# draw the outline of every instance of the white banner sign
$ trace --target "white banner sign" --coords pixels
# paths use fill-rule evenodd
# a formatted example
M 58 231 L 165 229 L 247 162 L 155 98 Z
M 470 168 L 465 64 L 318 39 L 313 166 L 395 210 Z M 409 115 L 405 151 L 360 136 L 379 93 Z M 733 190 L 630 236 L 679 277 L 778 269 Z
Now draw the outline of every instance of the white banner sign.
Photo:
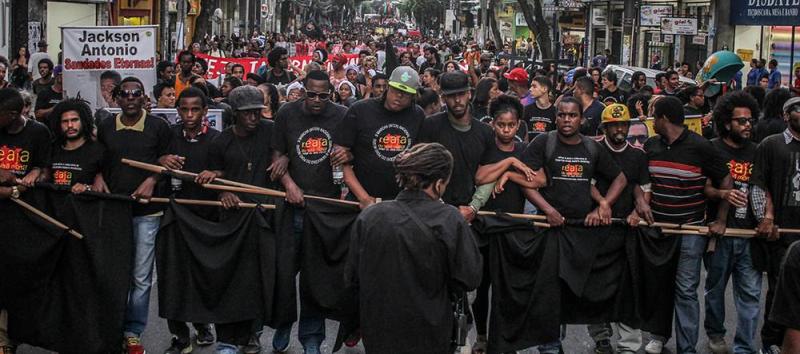
M 641 5 L 640 22 L 640 26 L 660 26 L 662 18 L 672 16 L 673 9 L 672 5 Z
M 146 93 L 150 96 L 156 81 L 156 67 L 157 63 L 156 50 L 156 26 L 118 26 L 94 27 L 62 27 L 63 59 L 63 74 L 65 97 L 80 97 L 90 103 L 94 109 L 114 107 L 111 91 L 119 79 L 132 76 L 142 81 Z
M 667 17 L 661 19 L 661 34 L 688 35 L 697 35 L 698 31 L 698 23 L 696 18 L 681 18 Z

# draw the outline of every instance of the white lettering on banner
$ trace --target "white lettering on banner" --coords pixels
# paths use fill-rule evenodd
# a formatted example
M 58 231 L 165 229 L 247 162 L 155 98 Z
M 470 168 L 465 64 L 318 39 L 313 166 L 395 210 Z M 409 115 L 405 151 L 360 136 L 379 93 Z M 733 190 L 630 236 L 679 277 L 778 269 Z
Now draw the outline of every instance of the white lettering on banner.
M 796 6 L 800 5 L 800 0 L 748 0 L 748 6 L 764 7 L 781 6 Z

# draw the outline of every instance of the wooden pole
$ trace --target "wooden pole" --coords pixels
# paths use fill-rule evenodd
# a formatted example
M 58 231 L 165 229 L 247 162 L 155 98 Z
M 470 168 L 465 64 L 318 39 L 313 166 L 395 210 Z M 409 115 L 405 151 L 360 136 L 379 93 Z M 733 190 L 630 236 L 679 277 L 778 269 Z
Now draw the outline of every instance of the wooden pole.
M 83 239 L 85 237 L 83 235 L 48 215 L 40 210 L 25 202 L 17 198 L 11 198 L 11 201 L 17 204 L 48 222 L 61 229 L 68 232 L 71 235 L 79 239 Z
M 185 199 L 173 199 L 176 203 L 184 205 L 207 206 L 211 206 L 222 207 L 223 205 L 221 201 L 207 200 Z M 241 208 L 254 208 L 259 207 L 263 209 L 269 209 L 273 210 L 276 209 L 276 206 L 272 204 L 241 203 L 240 203 L 237 205 Z M 148 200 L 142 199 L 136 200 L 140 203 L 146 204 L 150 202 L 155 203 L 169 203 L 172 199 L 164 198 L 151 198 Z
M 219 178 L 213 180 L 221 184 L 202 184 L 204 188 L 254 194 L 266 195 L 275 197 L 286 198 L 286 193 L 281 191 L 252 185 Z M 129 166 L 145 170 L 155 173 L 169 173 L 194 179 L 198 174 L 185 171 L 170 169 L 165 167 L 127 159 L 122 159 L 122 163 L 129 165 Z M 304 198 L 319 200 L 355 206 L 359 206 L 358 202 L 342 200 L 333 198 L 324 197 L 309 195 L 304 195 Z M 219 187 L 223 186 L 236 187 L 239 189 L 224 189 Z

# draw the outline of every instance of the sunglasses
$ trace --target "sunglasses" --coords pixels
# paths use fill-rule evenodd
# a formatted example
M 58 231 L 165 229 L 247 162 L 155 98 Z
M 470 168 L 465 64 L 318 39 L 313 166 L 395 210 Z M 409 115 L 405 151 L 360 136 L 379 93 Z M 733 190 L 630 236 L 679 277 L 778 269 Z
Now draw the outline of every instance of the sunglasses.
M 320 100 L 325 101 L 330 99 L 331 95 L 329 92 L 322 92 L 306 91 L 306 98 L 310 99 L 314 99 L 318 97 Z
M 754 126 L 757 120 L 751 117 L 734 117 L 733 116 L 732 121 L 738 122 L 736 123 L 740 125 L 745 125 L 749 122 L 751 126 Z
M 119 93 L 119 97 L 124 98 L 139 98 L 143 96 L 143 90 L 139 89 L 134 89 L 132 90 L 120 90 Z

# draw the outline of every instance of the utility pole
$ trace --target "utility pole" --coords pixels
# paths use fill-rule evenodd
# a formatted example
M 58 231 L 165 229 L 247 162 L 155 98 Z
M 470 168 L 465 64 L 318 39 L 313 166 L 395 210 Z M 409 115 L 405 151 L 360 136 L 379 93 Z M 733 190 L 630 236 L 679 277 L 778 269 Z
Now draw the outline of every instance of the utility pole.
M 176 50 L 183 50 L 186 48 L 185 39 L 185 33 L 186 12 L 186 0 L 177 0 L 177 5 L 176 7 L 177 11 L 176 34 Z
M 487 37 L 488 21 L 488 8 L 487 0 L 480 0 L 480 22 L 481 24 L 480 28 L 478 41 L 480 46 L 483 47 Z
M 622 48 L 620 64 L 623 65 L 632 65 L 633 61 L 633 51 L 634 35 L 633 26 L 635 18 L 635 7 L 634 0 L 624 0 L 623 19 L 623 29 Z

